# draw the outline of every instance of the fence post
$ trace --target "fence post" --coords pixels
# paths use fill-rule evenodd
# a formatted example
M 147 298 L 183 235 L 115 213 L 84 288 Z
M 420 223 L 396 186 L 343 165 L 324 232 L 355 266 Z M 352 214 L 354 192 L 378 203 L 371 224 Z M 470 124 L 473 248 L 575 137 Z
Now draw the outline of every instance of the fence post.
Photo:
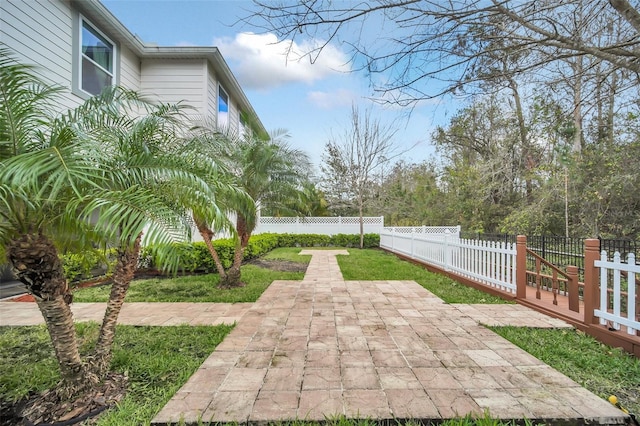
M 523 235 L 518 235 L 516 241 L 516 299 L 526 299 L 526 272 L 527 264 L 526 266 L 527 254 L 526 250 L 527 248 L 527 237 Z
M 392 250 L 395 250 L 395 228 L 393 227 L 390 228 L 391 236 L 391 244 Z
M 412 229 L 411 236 L 411 248 L 410 250 L 411 254 L 411 258 L 414 259 L 415 259 L 414 248 L 415 247 L 414 243 L 415 235 L 415 231 L 414 233 Z
M 569 309 L 574 312 L 579 312 L 579 296 L 578 273 L 578 267 L 570 265 L 567 268 L 568 281 L 567 285 L 569 294 L 568 293 L 569 301 Z
M 584 292 L 583 296 L 584 304 L 584 323 L 588 325 L 596 323 L 597 319 L 594 314 L 594 310 L 599 309 L 599 276 L 600 272 L 595 263 L 600 257 L 599 250 L 601 242 L 597 239 L 585 239 L 584 268 Z
M 449 271 L 450 256 L 449 255 L 449 240 L 450 232 L 447 228 L 447 230 L 445 230 L 444 239 L 444 257 L 445 271 Z

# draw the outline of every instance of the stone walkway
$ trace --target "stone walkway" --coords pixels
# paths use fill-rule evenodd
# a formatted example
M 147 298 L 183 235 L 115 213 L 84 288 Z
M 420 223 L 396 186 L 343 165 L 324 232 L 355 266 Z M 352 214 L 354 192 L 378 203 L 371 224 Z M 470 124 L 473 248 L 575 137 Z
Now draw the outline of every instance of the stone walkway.
M 224 323 L 238 323 L 235 328 L 155 418 L 154 424 L 167 424 L 181 420 L 194 424 L 200 419 L 215 422 L 261 423 L 289 419 L 321 420 L 338 415 L 362 418 L 439 420 L 488 410 L 492 416 L 508 419 L 529 418 L 617 424 L 626 422 L 621 412 L 559 373 L 479 324 L 548 327 L 571 327 L 565 323 L 519 305 L 486 305 L 446 304 L 413 281 L 344 281 L 334 256 L 347 251 L 308 250 L 301 253 L 314 255 L 303 281 L 275 281 L 255 304 L 181 303 L 126 303 L 118 323 L 134 325 L 214 325 Z M 35 303 L 0 303 L 0 326 L 42 324 L 42 318 Z M 80 303 L 71 305 L 77 321 L 100 321 L 107 305 L 103 303 Z
M 343 281 L 335 256 L 347 251 L 309 250 L 300 253 L 313 255 L 303 282 L 275 281 L 241 318 L 234 329 L 153 420 L 154 424 L 213 422 L 262 423 L 291 419 L 322 420 L 341 415 L 351 418 L 440 420 L 473 413 L 481 415 L 487 409 L 491 416 L 506 419 L 540 419 L 557 422 L 624 424 L 628 418 L 611 405 L 478 323 L 494 323 L 495 314 L 508 311 L 513 315 L 506 322 L 553 326 L 518 307 L 507 305 L 491 306 L 490 311 L 475 305 L 448 305 L 413 281 Z

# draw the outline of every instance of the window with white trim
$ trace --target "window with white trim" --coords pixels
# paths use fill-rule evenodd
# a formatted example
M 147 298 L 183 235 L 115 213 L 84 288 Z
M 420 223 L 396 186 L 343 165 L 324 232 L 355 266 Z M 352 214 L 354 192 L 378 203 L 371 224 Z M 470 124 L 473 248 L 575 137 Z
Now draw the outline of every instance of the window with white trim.
M 115 84 L 115 44 L 102 33 L 83 18 L 81 18 L 79 64 L 80 69 L 79 76 L 79 88 L 86 93 L 93 95 L 97 95 L 106 87 Z
M 227 94 L 219 84 L 218 89 L 218 129 L 227 129 L 229 125 L 229 99 Z
M 239 137 L 243 138 L 247 133 L 247 124 L 245 119 L 242 113 L 240 113 L 239 116 L 239 124 L 238 133 Z

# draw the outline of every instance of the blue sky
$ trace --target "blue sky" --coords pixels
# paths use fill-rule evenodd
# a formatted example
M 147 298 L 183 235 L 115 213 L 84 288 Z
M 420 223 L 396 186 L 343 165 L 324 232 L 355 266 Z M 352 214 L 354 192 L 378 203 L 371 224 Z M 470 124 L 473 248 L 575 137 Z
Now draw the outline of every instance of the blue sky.
M 317 166 L 325 145 L 331 135 L 341 135 L 349 125 L 349 118 L 352 102 L 361 109 L 372 108 L 373 115 L 386 124 L 394 120 L 398 130 L 395 140 L 399 152 L 415 145 L 417 146 L 402 156 L 409 161 L 418 162 L 433 156 L 434 150 L 428 141 L 436 124 L 445 124 L 438 117 L 444 117 L 445 107 L 436 103 L 423 104 L 413 109 L 410 116 L 399 108 L 384 108 L 367 99 L 372 96 L 368 78 L 363 73 L 353 72 L 347 63 L 348 53 L 338 45 L 329 45 L 323 52 L 318 61 L 312 64 L 307 60 L 298 61 L 287 59 L 283 53 L 283 46 L 274 34 L 261 34 L 261 30 L 239 23 L 237 19 L 248 15 L 253 2 L 244 0 L 230 1 L 162 0 L 158 1 L 140 0 L 102 0 L 104 5 L 129 29 L 147 43 L 155 43 L 161 46 L 190 45 L 218 47 L 267 130 L 286 129 L 291 135 L 290 144 L 307 152 Z M 295 48 L 303 49 L 316 40 L 296 40 Z

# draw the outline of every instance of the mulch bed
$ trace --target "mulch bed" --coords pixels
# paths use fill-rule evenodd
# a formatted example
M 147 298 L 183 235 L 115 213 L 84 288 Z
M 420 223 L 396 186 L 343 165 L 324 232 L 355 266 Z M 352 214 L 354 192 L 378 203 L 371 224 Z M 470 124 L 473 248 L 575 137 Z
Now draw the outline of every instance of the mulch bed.
M 249 264 L 255 265 L 263 268 L 268 269 L 279 271 L 292 272 L 306 272 L 307 267 L 307 263 L 302 263 L 285 260 L 269 259 L 268 260 L 262 259 L 256 259 L 249 262 Z
M 98 415 L 118 402 L 125 396 L 128 381 L 126 376 L 110 372 L 104 382 L 98 385 L 91 391 L 82 395 L 75 399 L 66 401 L 61 401 L 52 389 L 15 404 L 0 404 L 0 420 L 3 424 L 19 426 L 30 426 L 34 425 L 51 426 L 65 426 L 81 423 L 87 425 L 95 424 Z

